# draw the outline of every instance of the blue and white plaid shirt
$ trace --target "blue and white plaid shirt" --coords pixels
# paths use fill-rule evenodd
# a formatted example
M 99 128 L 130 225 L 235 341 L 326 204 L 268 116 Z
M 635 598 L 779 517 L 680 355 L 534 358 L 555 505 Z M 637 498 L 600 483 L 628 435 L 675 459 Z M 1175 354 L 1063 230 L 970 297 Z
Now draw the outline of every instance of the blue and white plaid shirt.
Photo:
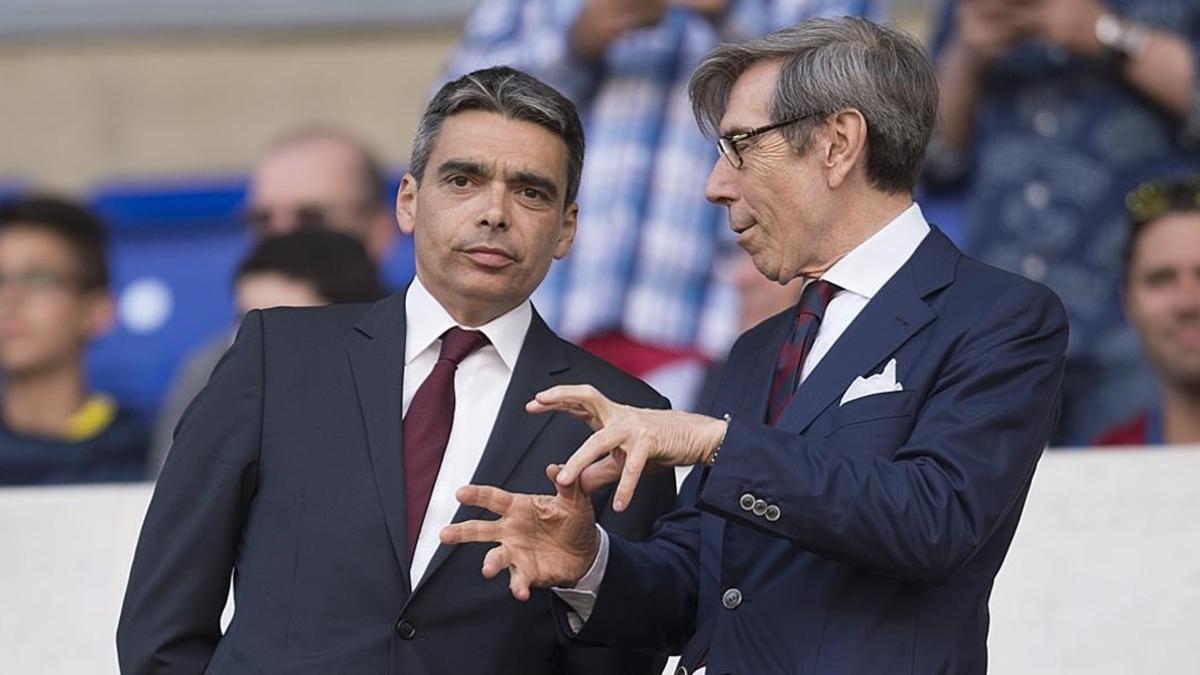
M 489 65 L 507 64 L 524 70 L 557 88 L 576 103 L 584 122 L 588 148 L 579 197 L 579 227 L 571 255 L 554 265 L 533 299 L 540 313 L 561 335 L 576 340 L 615 329 L 640 342 L 719 353 L 729 346 L 736 329 L 736 299 L 728 282 L 714 273 L 719 254 L 734 243 L 723 210 L 706 202 L 703 188 L 716 156 L 715 145 L 698 131 L 687 96 L 687 82 L 697 61 L 718 43 L 760 35 L 810 17 L 878 13 L 870 0 L 730 0 L 728 11 L 714 19 L 683 8 L 670 8 L 657 26 L 623 35 L 596 61 L 585 61 L 571 51 L 568 38 L 584 0 L 482 0 L 473 12 L 447 74 L 449 79 Z

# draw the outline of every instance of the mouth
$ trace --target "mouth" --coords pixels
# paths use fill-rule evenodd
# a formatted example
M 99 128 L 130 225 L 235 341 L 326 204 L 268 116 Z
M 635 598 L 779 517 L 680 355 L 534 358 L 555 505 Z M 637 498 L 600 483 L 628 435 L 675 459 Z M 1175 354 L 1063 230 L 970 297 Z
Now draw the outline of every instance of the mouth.
M 504 249 L 488 246 L 473 246 L 461 250 L 464 255 L 479 267 L 496 270 L 506 267 L 516 262 L 516 257 Z

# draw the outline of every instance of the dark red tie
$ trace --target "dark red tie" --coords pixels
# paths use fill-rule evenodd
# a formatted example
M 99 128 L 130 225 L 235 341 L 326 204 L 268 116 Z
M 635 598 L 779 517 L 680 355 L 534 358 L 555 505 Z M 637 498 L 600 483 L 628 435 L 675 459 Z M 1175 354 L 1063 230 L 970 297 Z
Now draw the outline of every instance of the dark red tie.
M 821 279 L 807 283 L 802 293 L 793 322 L 792 331 L 787 340 L 782 344 L 777 360 L 768 405 L 767 423 L 774 426 L 794 395 L 799 383 L 804 363 L 817 334 L 826 308 L 833 297 L 840 288 Z
M 412 559 L 418 536 L 449 439 L 455 411 L 454 377 L 458 366 L 465 357 L 489 342 L 484 334 L 455 327 L 443 334 L 439 357 L 431 372 L 415 393 L 403 422 L 403 443 L 406 509 L 406 534 L 409 558 Z

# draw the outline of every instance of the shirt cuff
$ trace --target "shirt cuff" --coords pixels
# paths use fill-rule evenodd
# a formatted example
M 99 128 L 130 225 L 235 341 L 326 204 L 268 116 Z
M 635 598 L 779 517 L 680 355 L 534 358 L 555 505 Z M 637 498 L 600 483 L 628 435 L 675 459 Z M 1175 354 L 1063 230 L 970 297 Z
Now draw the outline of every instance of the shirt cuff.
M 597 523 L 596 527 L 600 537 L 600 543 L 596 557 L 587 573 L 571 588 L 553 587 L 551 590 L 568 605 L 567 619 L 573 634 L 578 634 L 588 620 L 596 602 L 597 594 L 604 577 L 608 560 L 609 540 L 607 533 Z

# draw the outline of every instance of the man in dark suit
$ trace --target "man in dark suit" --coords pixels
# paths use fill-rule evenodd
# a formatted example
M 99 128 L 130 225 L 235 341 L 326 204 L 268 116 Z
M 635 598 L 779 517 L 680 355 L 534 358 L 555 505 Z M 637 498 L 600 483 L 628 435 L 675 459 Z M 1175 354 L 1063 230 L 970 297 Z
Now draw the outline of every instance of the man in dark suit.
M 549 468 L 559 487 L 556 498 L 531 498 L 484 486 L 464 487 L 460 500 L 503 514 L 501 521 L 454 524 L 442 532 L 443 542 L 500 541 L 485 557 L 484 576 L 509 568 L 521 594 L 530 586 L 560 586 L 560 626 L 581 641 L 682 654 L 679 673 L 958 674 L 985 673 L 989 594 L 1017 525 L 1033 472 L 1057 416 L 1068 330 L 1059 299 L 1042 286 L 964 257 L 943 234 L 928 225 L 910 196 L 937 111 L 932 65 L 913 38 L 859 19 L 808 21 L 761 39 L 718 47 L 700 64 L 690 83 L 694 108 L 723 151 L 706 188 L 710 199 L 728 207 L 732 228 L 762 274 L 780 282 L 807 277 L 799 304 L 745 333 L 734 347 L 709 416 L 647 410 L 616 403 L 588 386 L 551 388 L 529 404 L 530 411 L 572 411 L 598 429 L 565 466 Z M 614 508 L 624 508 L 648 465 L 693 466 L 674 513 L 661 521 L 650 542 L 634 543 L 593 528 L 588 492 L 619 479 Z
M 148 511 L 134 561 L 117 636 L 121 669 L 126 675 L 158 673 L 403 675 L 457 673 L 649 673 L 662 665 L 653 655 L 564 644 L 557 636 L 549 593 L 535 593 L 522 605 L 477 575 L 483 548 L 440 546 L 436 533 L 449 522 L 477 517 L 481 511 L 455 503 L 454 489 L 471 481 L 523 492 L 550 490 L 545 469 L 587 438 L 588 428 L 568 415 L 535 416 L 522 407 L 533 394 L 554 384 L 585 382 L 632 406 L 667 407 L 652 389 L 553 335 L 527 300 L 553 260 L 566 254 L 574 234 L 583 147 L 582 129 L 572 104 L 545 84 L 509 68 L 474 72 L 445 86 L 428 106 L 415 140 L 411 168 L 401 184 L 397 207 L 401 228 L 415 237 L 418 277 L 406 291 L 374 304 L 251 311 L 208 385 L 183 417 Z M 674 498 L 672 476 L 664 475 L 623 514 L 606 510 L 598 492 L 601 523 L 624 536 L 641 539 Z M 232 573 L 235 612 L 224 635 L 219 625 Z

